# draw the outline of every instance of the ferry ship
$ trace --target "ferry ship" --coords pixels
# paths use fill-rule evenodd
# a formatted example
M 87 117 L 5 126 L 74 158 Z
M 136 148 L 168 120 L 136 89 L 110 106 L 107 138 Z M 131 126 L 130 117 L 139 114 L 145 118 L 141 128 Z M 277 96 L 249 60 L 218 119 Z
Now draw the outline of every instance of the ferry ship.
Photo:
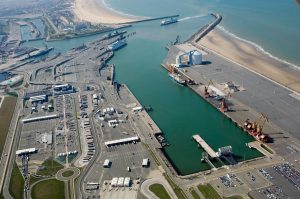
M 172 24 L 178 22 L 178 19 L 176 18 L 171 18 L 161 21 L 161 26 L 166 25 Z
M 126 41 L 122 40 L 119 40 L 115 42 L 108 46 L 108 50 L 115 51 L 127 45 Z
M 119 33 L 119 31 L 115 31 L 111 33 L 109 33 L 105 35 L 100 39 L 102 40 L 109 39 L 117 36 L 122 35 L 128 32 L 125 30 L 124 31 L 120 31 Z
M 29 53 L 25 59 L 28 59 L 37 57 L 47 54 L 55 48 L 52 47 L 50 48 L 40 49 L 40 50 Z
M 186 81 L 182 79 L 180 74 L 172 73 L 168 73 L 169 77 L 177 83 L 181 85 L 186 85 Z

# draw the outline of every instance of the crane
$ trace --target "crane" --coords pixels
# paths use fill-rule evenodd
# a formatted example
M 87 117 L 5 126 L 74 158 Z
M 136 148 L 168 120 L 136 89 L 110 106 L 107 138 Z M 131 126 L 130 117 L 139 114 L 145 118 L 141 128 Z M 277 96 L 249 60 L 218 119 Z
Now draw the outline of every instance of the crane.
M 171 65 L 172 64 L 167 64 L 167 69 L 170 73 L 174 74 L 172 73 L 178 73 L 178 69 Z
M 262 129 L 266 122 L 269 122 L 269 119 L 267 115 L 263 113 L 261 113 L 261 116 L 260 116 L 258 121 L 256 122 L 257 126 L 256 132 L 259 134 L 263 133 L 262 132 Z
M 220 104 L 220 108 L 221 112 L 227 112 L 228 110 L 228 104 L 226 102 L 227 99 L 232 96 L 231 92 L 229 90 L 226 95 L 225 97 L 224 95 L 224 99 L 223 97 Z
M 210 85 L 214 85 L 213 84 L 212 80 L 209 81 L 207 86 L 204 86 L 204 94 L 205 98 L 206 98 L 210 97 L 210 93 L 208 91 Z

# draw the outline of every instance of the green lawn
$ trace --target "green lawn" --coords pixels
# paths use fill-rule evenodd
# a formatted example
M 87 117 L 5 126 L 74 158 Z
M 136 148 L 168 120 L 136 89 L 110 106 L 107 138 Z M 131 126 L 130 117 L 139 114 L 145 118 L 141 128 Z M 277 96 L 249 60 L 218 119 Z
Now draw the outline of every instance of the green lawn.
M 199 190 L 203 195 L 205 198 L 206 199 L 222 199 L 221 197 L 216 191 L 210 184 L 206 184 L 208 185 L 199 185 L 197 186 Z
M 69 177 L 73 175 L 74 173 L 74 171 L 70 170 L 63 172 L 62 175 L 64 177 Z
M 52 179 L 48 180 L 42 181 L 36 184 L 32 189 L 31 195 L 32 199 L 65 199 L 64 190 L 64 182 L 55 179 Z
M 8 97 L 5 97 L 1 107 L 0 110 L 0 154 L 1 156 L 2 152 L 6 139 L 10 124 L 13 114 L 15 106 L 17 99 L 16 97 L 6 96 Z M 3 101 L 3 98 L 2 99 Z
M 189 190 L 194 199 L 201 199 L 201 198 L 194 189 L 195 188 L 190 188 Z
M 45 178 L 40 177 L 36 177 L 31 175 L 30 178 L 29 185 L 31 185 L 36 182 Z
M 12 172 L 11 178 L 10 180 L 9 191 L 11 195 L 14 199 L 21 199 L 23 198 L 24 186 L 24 179 L 16 163 L 14 163 L 14 166 Z
M 35 174 L 39 175 L 50 176 L 54 176 L 57 172 L 58 171 L 63 168 L 64 168 L 63 166 L 54 160 L 53 159 L 49 159 L 45 161 L 42 165 L 46 167 L 45 168 L 44 170 L 40 170 Z
M 175 184 L 169 176 L 165 173 L 163 174 L 165 178 L 168 182 L 174 191 L 176 195 L 178 198 L 179 199 L 186 199 L 187 197 L 181 188 Z
M 153 184 L 149 186 L 150 191 L 151 191 L 158 197 L 161 199 L 171 199 L 169 195 L 163 186 L 164 185 L 158 184 Z

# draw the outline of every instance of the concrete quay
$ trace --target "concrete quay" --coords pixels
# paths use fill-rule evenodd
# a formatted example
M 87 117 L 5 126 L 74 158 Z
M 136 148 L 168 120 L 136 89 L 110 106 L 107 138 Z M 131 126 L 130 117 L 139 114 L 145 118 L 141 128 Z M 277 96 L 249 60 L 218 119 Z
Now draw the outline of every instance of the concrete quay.
M 284 88 L 230 61 L 216 55 L 209 51 L 198 50 L 203 52 L 203 56 L 206 64 L 182 68 L 177 71 L 182 74 L 185 79 L 191 79 L 198 83 L 195 85 L 188 85 L 191 89 L 212 105 L 218 109 L 220 101 L 212 97 L 208 98 L 204 98 L 204 87 L 211 79 L 213 82 L 213 86 L 219 88 L 224 88 L 224 83 L 231 81 L 238 85 L 242 90 L 231 94 L 226 101 L 229 105 L 230 111 L 223 113 L 238 126 L 242 128 L 247 117 L 252 121 L 256 121 L 260 116 L 261 112 L 267 114 L 270 122 L 265 123 L 263 132 L 269 135 L 273 140 L 268 144 L 277 154 L 284 155 L 292 155 L 286 148 L 292 145 L 292 148 L 300 148 L 295 138 L 300 138 L 297 132 L 300 127 L 299 119 L 300 101 L 294 96 L 295 94 Z M 168 64 L 175 63 L 176 56 L 181 53 L 189 52 L 191 48 L 197 49 L 192 43 L 185 43 L 171 47 L 167 56 L 162 65 L 166 70 Z M 229 91 L 221 90 L 225 94 Z

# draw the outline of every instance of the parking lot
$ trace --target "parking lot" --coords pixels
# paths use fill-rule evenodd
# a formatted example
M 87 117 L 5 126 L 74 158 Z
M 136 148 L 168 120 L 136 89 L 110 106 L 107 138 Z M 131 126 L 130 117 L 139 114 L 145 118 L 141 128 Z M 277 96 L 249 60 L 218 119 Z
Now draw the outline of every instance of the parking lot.
M 253 198 L 258 199 L 292 199 L 295 197 L 291 197 L 286 194 L 282 189 L 281 187 L 277 186 L 271 186 L 264 188 L 254 191 L 253 191 L 249 193 Z

